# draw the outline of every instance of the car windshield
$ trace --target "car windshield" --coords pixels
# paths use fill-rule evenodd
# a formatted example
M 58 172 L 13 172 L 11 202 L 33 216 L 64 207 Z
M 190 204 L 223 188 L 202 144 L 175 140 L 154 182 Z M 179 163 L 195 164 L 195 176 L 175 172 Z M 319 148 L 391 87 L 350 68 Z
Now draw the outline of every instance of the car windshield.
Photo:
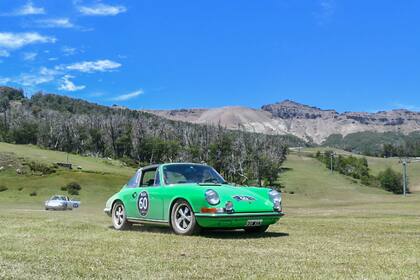
M 198 183 L 196 184 L 205 183 L 222 184 L 226 183 L 222 176 L 219 174 L 211 167 L 203 165 L 191 164 L 171 164 L 163 167 L 163 172 L 165 184 L 169 185 L 171 184 L 175 184 Z

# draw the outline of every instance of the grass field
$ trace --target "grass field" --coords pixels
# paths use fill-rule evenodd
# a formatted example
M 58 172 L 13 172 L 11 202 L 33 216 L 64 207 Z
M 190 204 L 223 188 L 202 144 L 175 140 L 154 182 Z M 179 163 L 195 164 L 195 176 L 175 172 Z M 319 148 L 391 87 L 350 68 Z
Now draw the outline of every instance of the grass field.
M 187 237 L 176 236 L 165 228 L 137 226 L 131 231 L 119 232 L 112 229 L 110 219 L 102 213 L 106 198 L 121 187 L 133 170 L 119 166 L 118 161 L 111 167 L 101 159 L 82 158 L 93 172 L 73 171 L 62 170 L 55 174 L 46 176 L 15 175 L 12 171 L 0 172 L 0 183 L 10 188 L 0 194 L 0 279 L 204 279 L 420 279 L 420 197 L 417 192 L 405 197 L 392 195 L 381 190 L 366 187 L 338 174 L 332 174 L 316 160 L 292 154 L 284 165 L 289 169 L 280 176 L 285 187 L 284 207 L 287 214 L 279 223 L 271 227 L 266 234 L 255 236 L 240 231 L 230 232 L 223 231 L 207 232 L 197 236 Z M 78 181 L 82 186 L 80 198 L 82 202 L 81 209 L 65 212 L 47 212 L 43 210 L 42 201 L 52 194 L 59 192 L 59 187 L 69 181 Z M 36 155 L 44 160 L 53 162 L 63 155 L 33 147 L 11 145 L 15 152 L 23 156 Z M 105 166 L 111 169 L 105 174 L 100 173 Z M 34 189 L 39 194 L 34 197 L 28 196 Z M 0 152 L 6 148 L 0 143 Z
M 373 175 L 375 175 L 389 167 L 401 173 L 402 173 L 402 166 L 399 158 L 386 158 L 368 157 L 364 157 L 368 159 L 368 163 Z M 420 162 L 414 162 L 409 164 L 407 169 L 409 182 L 410 191 L 416 192 L 420 192 Z M 306 148 L 302 149 L 300 154 L 303 155 L 315 154 L 317 151 L 334 150 L 338 154 L 351 155 L 351 153 L 341 150 L 322 147 L 316 147 L 314 148 Z M 298 152 L 293 152 L 293 154 L 298 155 Z M 353 155 L 359 157 L 361 155 Z

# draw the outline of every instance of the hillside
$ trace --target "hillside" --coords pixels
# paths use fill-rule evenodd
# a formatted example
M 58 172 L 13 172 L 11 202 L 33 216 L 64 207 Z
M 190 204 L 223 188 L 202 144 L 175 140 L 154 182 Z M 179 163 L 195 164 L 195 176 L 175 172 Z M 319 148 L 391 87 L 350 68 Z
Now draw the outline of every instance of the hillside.
M 272 134 L 291 134 L 307 141 L 312 141 L 317 144 L 320 144 L 327 139 L 330 135 L 337 134 L 344 136 L 354 133 L 367 131 L 382 132 L 397 132 L 405 134 L 420 130 L 420 112 L 413 112 L 403 109 L 399 110 L 385 111 L 375 113 L 357 112 L 351 112 L 339 113 L 334 110 L 326 110 L 297 103 L 293 101 L 288 100 L 281 102 L 262 106 L 261 109 L 254 109 L 242 107 L 227 107 L 208 109 L 155 110 L 148 110 L 146 111 L 169 119 L 194 123 L 218 125 L 219 124 L 230 129 L 244 128 L 248 131 Z
M 229 130 L 221 126 L 214 126 L 170 120 L 148 113 L 115 106 L 111 107 L 103 106 L 78 99 L 52 94 L 37 93 L 28 98 L 22 90 L 6 87 L 0 87 L 0 142 L 23 144 L 32 144 L 47 149 L 88 156 L 118 159 L 131 166 L 145 165 L 155 163 L 180 161 L 199 162 L 203 161 L 213 165 L 228 179 L 237 182 L 242 181 L 244 177 L 261 181 L 262 179 L 274 180 L 270 170 L 278 168 L 284 160 L 289 146 L 307 146 L 304 141 L 292 135 L 270 135 L 239 130 Z
M 402 166 L 399 158 L 384 158 L 364 156 L 367 159 L 372 175 L 378 175 L 380 171 L 384 171 L 387 168 L 391 168 L 396 171 L 402 173 Z M 313 148 L 305 148 L 300 150 L 300 152 L 296 151 L 297 150 L 292 151 L 292 155 L 289 155 L 289 157 L 298 156 L 309 159 L 309 156 L 314 155 L 318 151 L 323 152 L 327 150 L 332 150 L 338 155 L 342 154 L 347 156 L 351 155 L 357 157 L 362 157 L 361 155 L 355 154 L 345 151 L 339 149 L 322 147 L 315 147 Z M 408 175 L 409 185 L 410 191 L 415 192 L 420 192 L 420 161 L 415 163 L 409 164 L 407 169 Z M 325 167 L 324 169 L 328 171 Z
M 26 161 L 34 161 L 49 164 L 66 161 L 67 157 L 66 153 L 47 150 L 31 145 L 15 145 L 0 142 L 0 166 L 4 166 L 0 173 L 0 185 L 8 186 L 9 190 L 0 193 L 0 201 L 19 201 L 24 203 L 35 202 L 41 202 L 50 195 L 63 192 L 59 189 L 67 183 L 74 181 L 79 182 L 83 187 L 80 198 L 89 203 L 94 202 L 103 202 L 113 192 L 119 189 L 134 173 L 135 169 L 126 166 L 120 161 L 88 156 L 70 155 L 69 160 L 75 167 L 80 165 L 81 169 L 68 170 L 60 168 L 57 172 L 49 175 L 40 176 L 27 174 L 19 176 L 16 172 L 16 165 L 10 163 Z M 304 204 L 324 205 L 331 204 L 347 204 L 353 201 L 366 202 L 388 199 L 393 200 L 396 196 L 377 188 L 366 187 L 349 178 L 336 173 L 332 174 L 318 161 L 308 156 L 319 149 L 311 148 L 300 151 L 301 153 L 293 152 L 289 155 L 283 166 L 283 171 L 280 175 L 280 181 L 284 188 L 289 206 Z M 388 167 L 401 171 L 397 159 L 384 159 L 368 157 L 369 165 L 373 173 L 376 174 Z M 420 191 L 420 163 L 409 165 L 410 182 L 413 191 Z M 31 198 L 28 194 L 37 191 L 37 196 Z M 336 149 L 337 153 L 349 154 Z
M 61 187 L 71 182 L 78 182 L 82 187 L 82 191 L 78 198 L 88 204 L 93 203 L 102 203 L 106 198 L 119 189 L 134 174 L 135 169 L 125 166 L 122 162 L 105 158 L 88 157 L 70 154 L 69 157 L 69 162 L 80 169 L 69 170 L 64 168 L 57 169 L 55 173 L 40 175 L 22 174 L 18 174 L 16 170 L 22 168 L 22 163 L 31 161 L 38 162 L 49 165 L 59 162 L 66 162 L 67 158 L 67 154 L 62 152 L 47 150 L 31 145 L 15 145 L 0 142 L 0 185 L 9 189 L 0 193 L 0 202 L 5 203 L 18 202 L 24 205 L 33 203 L 37 203 L 42 207 L 42 202 L 52 195 L 62 193 Z M 32 192 L 36 192 L 36 196 L 29 196 Z

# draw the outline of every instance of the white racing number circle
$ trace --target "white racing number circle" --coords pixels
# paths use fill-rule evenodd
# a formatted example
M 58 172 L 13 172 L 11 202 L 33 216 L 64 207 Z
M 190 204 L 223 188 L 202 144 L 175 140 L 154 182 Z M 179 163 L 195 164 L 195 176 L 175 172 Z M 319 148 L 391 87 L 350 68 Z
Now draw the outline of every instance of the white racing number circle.
M 146 216 L 148 212 L 149 206 L 149 197 L 147 192 L 145 191 L 144 191 L 140 193 L 138 198 L 138 202 L 137 204 L 139 212 L 141 216 Z

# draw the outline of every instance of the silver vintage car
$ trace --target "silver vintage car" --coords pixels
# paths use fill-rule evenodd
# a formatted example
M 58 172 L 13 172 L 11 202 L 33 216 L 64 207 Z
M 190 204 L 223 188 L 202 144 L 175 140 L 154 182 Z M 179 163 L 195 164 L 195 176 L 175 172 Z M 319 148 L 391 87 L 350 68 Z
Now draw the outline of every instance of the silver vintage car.
M 53 195 L 49 200 L 45 201 L 45 210 L 71 210 L 74 208 L 78 208 L 80 205 L 80 201 L 70 199 L 66 196 L 62 195 Z

